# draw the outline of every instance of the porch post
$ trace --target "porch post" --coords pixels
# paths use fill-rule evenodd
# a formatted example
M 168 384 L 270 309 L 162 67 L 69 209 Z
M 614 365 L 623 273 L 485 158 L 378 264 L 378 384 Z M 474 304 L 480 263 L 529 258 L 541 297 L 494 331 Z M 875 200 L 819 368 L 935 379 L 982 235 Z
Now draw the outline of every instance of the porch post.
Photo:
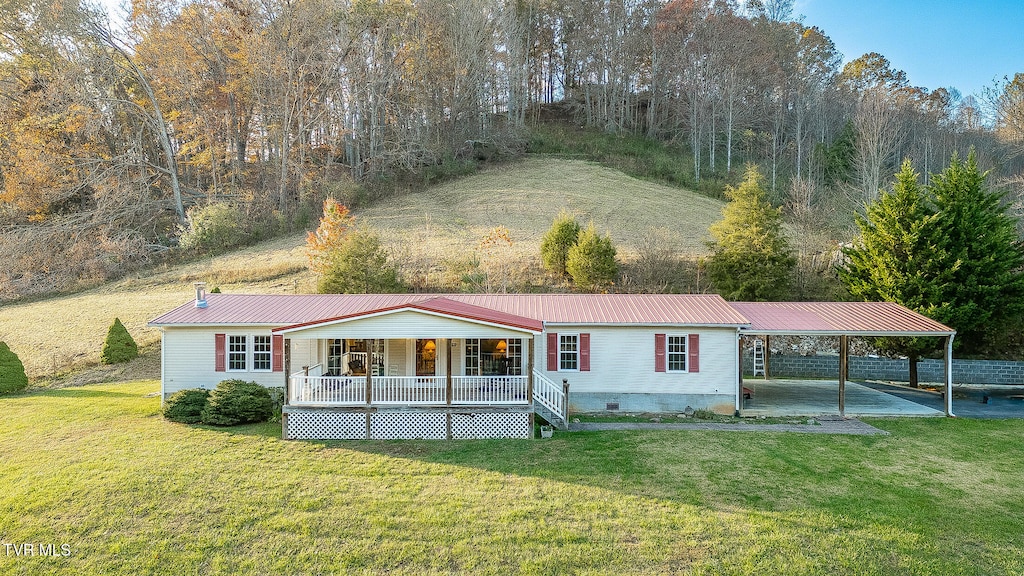
M 839 416 L 845 417 L 845 383 L 848 376 L 848 335 L 840 335 L 840 342 L 839 373 Z
M 764 360 L 764 379 L 767 380 L 770 378 L 770 335 L 765 335 L 764 340 L 763 358 Z
M 534 371 L 535 367 L 534 356 L 534 339 L 532 335 L 528 338 L 527 353 L 528 354 L 527 361 L 527 396 L 526 401 L 532 405 L 533 401 L 534 385 Z
M 952 409 L 952 401 L 953 395 L 952 391 L 953 377 L 952 369 L 953 353 L 953 341 L 954 335 L 950 335 L 945 338 L 944 372 L 945 370 L 945 410 L 947 417 L 954 417 Z
M 367 406 L 372 405 L 372 372 L 371 368 L 372 352 L 367 352 L 367 361 L 365 362 L 366 382 L 365 380 L 366 390 L 365 397 Z
M 451 339 L 444 339 L 444 346 L 446 357 L 446 402 L 449 407 L 452 403 L 453 396 L 452 357 L 452 352 Z

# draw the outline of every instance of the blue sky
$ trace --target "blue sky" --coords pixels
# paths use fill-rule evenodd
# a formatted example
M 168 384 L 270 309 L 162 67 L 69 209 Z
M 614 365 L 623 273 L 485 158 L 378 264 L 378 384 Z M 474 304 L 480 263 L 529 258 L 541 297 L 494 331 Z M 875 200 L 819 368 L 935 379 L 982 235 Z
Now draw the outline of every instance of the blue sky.
M 978 93 L 996 77 L 1011 76 L 1024 70 L 1024 0 L 931 0 L 911 1 L 889 0 L 796 0 L 793 13 L 804 16 L 803 24 L 821 28 L 843 54 L 845 63 L 869 52 L 879 52 L 889 60 L 894 68 L 904 70 L 911 84 L 933 90 L 939 87 L 955 87 L 965 96 Z

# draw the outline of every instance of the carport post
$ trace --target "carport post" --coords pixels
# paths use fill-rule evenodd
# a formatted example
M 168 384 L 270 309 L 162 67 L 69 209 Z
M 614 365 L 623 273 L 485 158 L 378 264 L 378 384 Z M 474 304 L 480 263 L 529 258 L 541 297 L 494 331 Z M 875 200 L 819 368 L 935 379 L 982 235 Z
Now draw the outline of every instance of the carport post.
M 742 335 L 737 328 L 737 362 L 736 385 L 735 408 L 735 412 L 734 414 L 737 418 L 740 414 L 743 395 L 743 379 L 742 374 L 743 366 L 742 368 L 743 362 L 742 358 L 743 354 L 743 348 Z
M 840 335 L 839 376 L 839 416 L 845 417 L 845 383 L 848 377 L 848 335 Z
M 947 417 L 954 417 L 952 409 L 952 401 L 953 397 L 952 388 L 953 378 L 952 371 L 953 349 L 953 339 L 956 334 L 951 334 L 944 339 L 946 340 L 944 364 L 945 378 L 945 410 Z

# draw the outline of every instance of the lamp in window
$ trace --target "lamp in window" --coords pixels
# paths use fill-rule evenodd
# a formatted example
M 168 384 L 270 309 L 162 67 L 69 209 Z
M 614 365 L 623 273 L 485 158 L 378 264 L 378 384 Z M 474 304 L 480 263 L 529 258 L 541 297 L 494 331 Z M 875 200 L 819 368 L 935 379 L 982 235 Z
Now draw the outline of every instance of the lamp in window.
M 431 360 L 435 359 L 436 355 L 436 345 L 434 340 L 429 340 L 424 343 L 422 350 L 422 353 L 424 360 Z
M 505 356 L 507 351 L 507 345 L 505 341 L 501 340 L 496 344 L 495 352 L 500 356 Z

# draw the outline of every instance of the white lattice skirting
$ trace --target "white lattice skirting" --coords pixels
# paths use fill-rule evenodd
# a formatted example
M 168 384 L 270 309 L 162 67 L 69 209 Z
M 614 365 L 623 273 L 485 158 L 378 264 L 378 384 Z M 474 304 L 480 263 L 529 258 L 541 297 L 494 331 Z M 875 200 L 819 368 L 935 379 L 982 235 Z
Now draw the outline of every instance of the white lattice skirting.
M 453 439 L 515 438 L 530 438 L 530 432 L 529 413 L 477 413 L 473 414 L 451 414 L 451 433 Z
M 447 435 L 446 413 L 374 413 L 371 418 L 371 439 L 446 439 Z
M 292 412 L 287 415 L 287 425 L 286 438 L 304 440 L 335 440 L 366 439 L 366 413 L 310 412 Z
M 529 412 L 472 413 L 390 412 L 377 412 L 370 415 L 370 439 L 447 439 L 450 418 L 451 439 L 516 438 L 531 438 Z M 296 411 L 287 414 L 285 438 L 301 440 L 339 440 L 367 438 L 366 414 L 362 412 Z

